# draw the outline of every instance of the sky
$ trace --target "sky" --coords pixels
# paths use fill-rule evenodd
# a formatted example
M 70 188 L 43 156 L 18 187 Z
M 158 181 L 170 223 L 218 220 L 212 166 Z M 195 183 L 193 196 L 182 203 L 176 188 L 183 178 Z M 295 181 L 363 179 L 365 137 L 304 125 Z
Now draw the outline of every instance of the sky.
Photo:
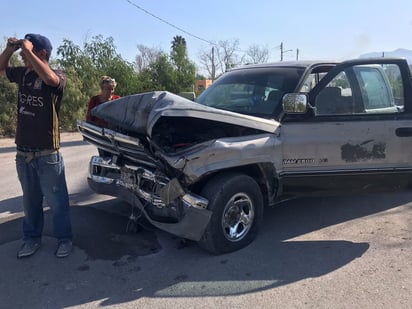
M 373 52 L 389 52 L 401 48 L 412 50 L 412 0 L 344 0 L 336 1 L 316 0 L 306 1 L 302 0 L 290 1 L 268 0 L 210 0 L 206 1 L 180 0 L 45 0 L 38 1 L 24 0 L 2 0 L 2 13 L 0 19 L 0 28 L 3 39 L 13 36 L 23 38 L 26 33 L 39 33 L 49 38 L 54 48 L 52 56 L 56 56 L 57 47 L 66 39 L 81 47 L 95 36 L 101 35 L 105 38 L 112 37 L 117 51 L 126 60 L 133 62 L 138 52 L 137 48 L 139 44 L 169 52 L 173 37 L 179 35 L 185 38 L 190 59 L 198 64 L 201 52 L 212 50 L 212 44 L 221 41 L 239 41 L 240 51 L 246 51 L 248 47 L 255 45 L 269 49 L 271 62 L 280 60 L 280 44 L 283 43 L 283 60 L 295 60 L 298 49 L 299 60 L 341 60 L 358 57 L 363 54 Z

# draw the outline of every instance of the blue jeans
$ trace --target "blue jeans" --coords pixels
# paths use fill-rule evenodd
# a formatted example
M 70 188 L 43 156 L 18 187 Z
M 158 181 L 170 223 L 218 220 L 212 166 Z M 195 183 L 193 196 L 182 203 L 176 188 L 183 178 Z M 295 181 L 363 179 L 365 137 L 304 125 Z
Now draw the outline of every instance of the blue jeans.
M 64 163 L 60 151 L 49 155 L 34 158 L 29 162 L 26 161 L 24 156 L 16 155 L 16 168 L 18 176 L 23 192 L 23 203 L 25 216 L 23 222 L 23 232 L 25 241 L 36 240 L 40 240 L 42 235 L 44 222 L 43 203 L 43 197 L 52 210 L 53 226 L 53 234 L 59 241 L 72 240 L 72 235 L 69 199 L 65 176 Z

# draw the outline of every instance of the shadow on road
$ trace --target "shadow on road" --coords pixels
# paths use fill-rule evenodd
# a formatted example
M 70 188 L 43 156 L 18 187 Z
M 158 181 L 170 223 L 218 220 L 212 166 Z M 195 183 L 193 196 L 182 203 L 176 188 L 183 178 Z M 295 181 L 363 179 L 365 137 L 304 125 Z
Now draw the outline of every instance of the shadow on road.
M 263 227 L 254 243 L 246 248 L 226 255 L 212 256 L 201 250 L 192 242 L 183 243 L 178 239 L 160 231 L 144 230 L 135 234 L 126 233 L 127 217 L 111 211 L 114 203 L 122 203 L 117 200 L 106 201 L 92 206 L 72 206 L 75 250 L 69 258 L 61 260 L 54 258 L 52 251 L 55 245 L 51 237 L 50 212 L 46 212 L 46 221 L 44 245 L 36 255 L 28 259 L 18 260 L 14 256 L 20 243 L 18 239 L 21 233 L 21 218 L 16 218 L 0 225 L 0 264 L 3 268 L 1 277 L 10 279 L 0 282 L 0 297 L 4 303 L 39 308 L 49 306 L 50 297 L 38 299 L 34 306 L 30 297 L 33 292 L 42 295 L 46 286 L 48 295 L 54 295 L 52 302 L 56 308 L 73 306 L 105 299 L 99 305 L 112 305 L 135 300 L 144 297 L 180 297 L 219 296 L 243 294 L 273 288 L 306 279 L 325 275 L 342 267 L 363 255 L 369 248 L 369 243 L 356 243 L 345 240 L 295 241 L 290 239 L 340 223 L 385 211 L 411 201 L 411 194 L 407 192 L 394 193 L 367 195 L 354 197 L 340 197 L 301 199 L 287 202 L 266 211 Z
M 87 260 L 94 260 L 98 259 L 115 261 L 125 256 L 141 256 L 157 252 L 160 248 L 156 240 L 155 233 L 143 230 L 134 235 L 127 232 L 126 227 L 128 223 L 128 219 L 124 216 L 103 211 L 90 207 L 74 206 L 71 210 L 72 215 L 73 237 L 74 244 L 85 252 L 87 256 Z M 16 240 L 20 240 L 22 232 L 22 217 L 0 224 L 0 245 Z M 44 236 L 52 238 L 51 210 L 45 211 L 45 219 Z M 110 202 L 102 202 L 100 203 L 104 208 L 104 204 Z

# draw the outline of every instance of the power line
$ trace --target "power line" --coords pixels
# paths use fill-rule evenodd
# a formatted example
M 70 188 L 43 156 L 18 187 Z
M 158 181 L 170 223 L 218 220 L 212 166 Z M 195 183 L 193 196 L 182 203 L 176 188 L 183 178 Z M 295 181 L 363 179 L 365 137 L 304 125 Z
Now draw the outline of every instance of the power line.
M 188 35 L 197 39 L 205 42 L 211 45 L 216 45 L 216 44 L 212 42 L 202 38 L 187 31 L 165 20 L 148 11 L 145 9 L 129 0 L 126 0 L 128 3 L 134 6 L 138 9 L 151 16 L 172 27 Z

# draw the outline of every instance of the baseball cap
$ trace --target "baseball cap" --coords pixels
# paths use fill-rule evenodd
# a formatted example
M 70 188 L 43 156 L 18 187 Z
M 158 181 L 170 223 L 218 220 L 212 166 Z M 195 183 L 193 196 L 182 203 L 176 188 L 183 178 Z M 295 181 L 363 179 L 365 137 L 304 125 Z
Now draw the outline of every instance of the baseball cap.
M 50 53 L 52 49 L 52 46 L 48 38 L 45 37 L 39 34 L 26 34 L 24 38 L 32 42 L 33 46 L 36 50 L 43 50 L 43 49 Z

